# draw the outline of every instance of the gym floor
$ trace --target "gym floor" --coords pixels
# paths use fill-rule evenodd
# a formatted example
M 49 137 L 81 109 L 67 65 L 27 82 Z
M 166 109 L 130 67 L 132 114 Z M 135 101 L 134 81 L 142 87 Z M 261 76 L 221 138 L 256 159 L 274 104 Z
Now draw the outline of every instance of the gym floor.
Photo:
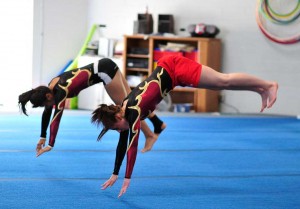
M 119 200 L 117 197 L 123 181 L 126 159 L 123 163 L 118 180 L 114 186 L 105 190 L 101 190 L 101 186 L 110 176 L 114 166 L 115 150 L 118 140 L 118 132 L 110 131 L 106 134 L 101 142 L 96 142 L 100 129 L 90 123 L 91 111 L 65 110 L 61 123 L 54 149 L 36 159 L 35 152 L 35 146 L 39 139 L 40 129 L 41 112 L 32 112 L 29 117 L 15 113 L 1 113 L 0 124 L 0 156 L 1 160 L 0 171 L 0 209 L 14 208 L 43 209 L 93 208 L 168 209 L 193 209 L 197 208 L 210 209 L 255 209 L 295 209 L 300 207 L 300 120 L 294 117 L 267 115 L 240 115 L 183 114 L 185 113 L 168 114 L 157 113 L 169 125 L 160 136 L 152 151 L 138 154 L 130 186 L 127 192 Z M 145 139 L 141 133 L 139 143 L 139 151 L 143 147 Z

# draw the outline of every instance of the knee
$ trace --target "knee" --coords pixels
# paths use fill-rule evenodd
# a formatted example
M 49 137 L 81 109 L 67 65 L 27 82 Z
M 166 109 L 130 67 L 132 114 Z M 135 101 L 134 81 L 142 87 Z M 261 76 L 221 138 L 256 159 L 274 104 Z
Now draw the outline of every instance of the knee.
M 103 58 L 99 60 L 98 65 L 98 70 L 101 71 L 101 70 L 103 71 L 104 70 L 110 72 L 108 71 L 113 71 L 117 67 L 116 63 L 111 60 L 112 59 L 107 58 Z

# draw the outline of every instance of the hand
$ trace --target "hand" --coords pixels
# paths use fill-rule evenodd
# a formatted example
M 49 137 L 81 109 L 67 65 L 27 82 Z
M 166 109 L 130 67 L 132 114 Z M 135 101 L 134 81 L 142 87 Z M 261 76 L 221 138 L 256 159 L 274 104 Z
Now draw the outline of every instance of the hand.
M 119 194 L 118 197 L 119 198 L 126 192 L 128 187 L 129 187 L 130 181 L 130 179 L 126 178 L 125 178 L 121 189 Z
M 46 152 L 51 151 L 52 147 L 48 146 L 44 148 L 39 150 L 37 153 L 36 157 L 38 157 L 42 154 Z
M 110 186 L 114 186 L 113 185 L 116 181 L 118 177 L 118 175 L 116 175 L 112 174 L 112 175 L 105 183 L 101 185 L 103 187 L 100 189 L 105 190 L 108 186 L 112 187 Z
M 45 146 L 46 138 L 40 138 L 39 142 L 37 143 L 36 150 L 37 153 Z
M 37 153 L 39 151 L 45 146 L 46 138 L 40 138 L 39 142 L 37 144 L 36 149 Z

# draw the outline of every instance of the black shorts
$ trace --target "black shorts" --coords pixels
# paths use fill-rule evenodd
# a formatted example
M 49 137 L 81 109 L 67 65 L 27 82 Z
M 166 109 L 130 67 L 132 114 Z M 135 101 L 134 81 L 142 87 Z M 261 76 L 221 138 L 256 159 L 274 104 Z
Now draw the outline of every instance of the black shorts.
M 116 63 L 111 60 L 112 59 L 107 58 L 103 58 L 97 62 L 93 63 L 93 68 L 94 74 L 97 74 L 98 76 L 102 81 L 104 85 L 106 85 L 110 83 L 113 79 L 119 69 Z

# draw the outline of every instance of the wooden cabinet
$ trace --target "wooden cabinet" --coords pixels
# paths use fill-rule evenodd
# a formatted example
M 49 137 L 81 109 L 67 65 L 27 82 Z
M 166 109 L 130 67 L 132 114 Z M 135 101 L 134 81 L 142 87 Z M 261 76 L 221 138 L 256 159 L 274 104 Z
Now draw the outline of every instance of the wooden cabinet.
M 123 67 L 125 76 L 129 82 L 129 84 L 133 87 L 150 75 L 156 66 L 155 53 L 159 45 L 168 43 L 185 44 L 192 45 L 195 49 L 195 60 L 216 70 L 219 71 L 221 67 L 221 43 L 220 39 L 187 37 L 169 37 L 157 36 L 135 35 L 125 35 L 124 38 Z M 192 103 L 192 109 L 196 112 L 212 112 L 219 111 L 219 92 L 210 90 L 185 87 L 177 87 L 170 93 L 173 104 L 180 103 Z

